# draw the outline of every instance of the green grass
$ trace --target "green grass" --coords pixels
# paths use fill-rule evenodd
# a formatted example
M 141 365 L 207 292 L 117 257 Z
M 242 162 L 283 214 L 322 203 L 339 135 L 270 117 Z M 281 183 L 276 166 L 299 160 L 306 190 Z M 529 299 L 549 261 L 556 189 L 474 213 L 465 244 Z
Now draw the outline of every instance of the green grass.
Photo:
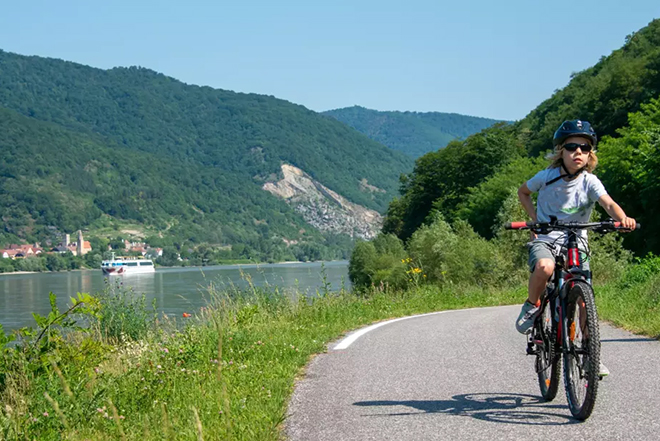
M 374 291 L 362 297 L 348 292 L 330 293 L 309 299 L 291 294 L 252 291 L 235 300 L 224 294 L 214 293 L 213 304 L 181 326 L 171 321 L 159 322 L 154 330 L 139 341 L 102 338 L 94 333 L 73 333 L 46 356 L 44 364 L 35 370 L 25 353 L 5 354 L 4 367 L 9 368 L 1 398 L 9 407 L 0 409 L 0 438 L 15 439 L 123 439 L 153 440 L 172 439 L 198 439 L 200 426 L 204 439 L 277 440 L 295 379 L 312 355 L 324 351 L 327 343 L 362 325 L 389 318 L 444 309 L 505 304 L 520 302 L 524 292 L 423 288 L 394 292 Z M 113 405 L 117 410 L 117 418 L 113 417 Z
M 98 321 L 87 331 L 74 331 L 64 339 L 55 332 L 42 352 L 6 350 L 0 362 L 0 439 L 78 440 L 133 439 L 148 440 L 189 439 L 278 440 L 295 380 L 313 355 L 323 352 L 328 344 L 346 332 L 376 321 L 429 311 L 521 303 L 526 295 L 526 288 L 493 290 L 454 286 L 444 287 L 422 286 L 414 289 L 391 291 L 377 289 L 361 294 L 342 291 L 337 293 L 324 292 L 311 299 L 289 292 L 251 290 L 247 292 L 211 292 L 211 304 L 189 319 L 152 321 L 147 330 L 137 318 L 149 319 L 139 307 L 140 301 L 123 300 L 105 303 L 106 314 L 121 308 L 124 315 L 136 315 L 121 320 L 126 328 L 121 332 L 103 333 Z M 660 334 L 660 316 L 658 312 L 659 274 L 630 279 L 597 288 L 599 308 L 602 317 L 634 331 L 655 336 Z
M 629 286 L 623 283 L 614 283 L 596 289 L 596 297 L 599 316 L 603 319 L 632 332 L 649 336 L 660 339 L 660 274 L 656 274 L 643 282 Z

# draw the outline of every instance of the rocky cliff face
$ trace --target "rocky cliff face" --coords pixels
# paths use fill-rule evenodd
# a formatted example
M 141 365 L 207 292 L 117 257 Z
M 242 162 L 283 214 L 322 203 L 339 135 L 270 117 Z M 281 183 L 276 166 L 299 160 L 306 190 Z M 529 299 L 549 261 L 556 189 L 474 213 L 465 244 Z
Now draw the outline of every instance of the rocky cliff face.
M 314 180 L 302 170 L 284 163 L 281 168 L 284 178 L 277 182 L 264 184 L 262 188 L 279 197 L 284 199 L 298 211 L 309 224 L 324 232 L 341 233 L 366 240 L 374 238 L 378 233 L 382 225 L 382 216 L 377 212 L 352 203 L 333 191 Z M 382 190 L 367 184 L 365 179 L 362 186 L 368 191 L 377 191 L 382 192 Z

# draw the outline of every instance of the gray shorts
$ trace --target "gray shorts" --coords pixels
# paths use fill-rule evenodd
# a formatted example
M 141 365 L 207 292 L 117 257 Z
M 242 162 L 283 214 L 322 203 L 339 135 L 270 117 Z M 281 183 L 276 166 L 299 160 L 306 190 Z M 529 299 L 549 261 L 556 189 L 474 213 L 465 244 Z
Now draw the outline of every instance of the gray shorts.
M 533 272 L 537 262 L 541 259 L 550 259 L 554 264 L 555 260 L 554 247 L 547 242 L 539 240 L 535 240 L 526 244 L 529 250 L 528 264 L 530 272 Z M 585 252 L 580 251 L 580 258 L 581 264 L 583 270 L 590 270 L 589 260 Z
M 534 271 L 536 264 L 540 259 L 550 259 L 554 264 L 555 258 L 553 251 L 553 247 L 548 243 L 544 241 L 534 240 L 534 241 L 527 243 L 527 245 L 529 252 L 528 263 L 530 272 Z

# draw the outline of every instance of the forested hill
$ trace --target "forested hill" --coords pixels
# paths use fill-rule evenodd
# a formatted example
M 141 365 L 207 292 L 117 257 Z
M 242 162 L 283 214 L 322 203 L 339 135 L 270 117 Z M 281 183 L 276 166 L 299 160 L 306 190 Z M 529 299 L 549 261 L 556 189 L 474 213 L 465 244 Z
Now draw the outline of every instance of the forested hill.
M 561 122 L 570 116 L 574 118 L 578 117 L 593 122 L 600 138 L 607 136 L 616 136 L 616 131 L 627 124 L 629 113 L 639 111 L 642 104 L 660 95 L 660 19 L 655 19 L 646 27 L 626 37 L 625 44 L 619 49 L 608 55 L 603 55 L 597 64 L 581 72 L 574 73 L 568 86 L 555 92 L 552 97 L 542 103 L 517 124 L 517 130 L 528 135 L 528 151 L 532 155 L 552 147 L 552 135 Z
M 23 56 L 0 51 L 0 144 L 2 155 L 2 216 L 6 226 L 4 234 L 34 240 L 47 225 L 66 231 L 83 228 L 105 216 L 152 225 L 168 234 L 174 233 L 197 242 L 210 241 L 224 244 L 258 242 L 258 238 L 302 240 L 304 235 L 321 236 L 289 207 L 261 187 L 266 183 L 281 180 L 281 164 L 290 164 L 355 203 L 382 211 L 396 192 L 399 175 L 413 168 L 411 159 L 367 138 L 348 126 L 291 103 L 268 96 L 246 94 L 189 85 L 145 68 L 118 68 L 102 70 L 60 60 Z
M 323 113 L 347 124 L 374 140 L 414 158 L 446 146 L 451 141 L 455 139 L 463 139 L 500 121 L 486 118 L 469 116 L 452 113 L 428 112 L 377 111 L 358 106 L 325 111 Z
M 4 230 L 22 238 L 39 238 L 47 233 L 46 226 L 54 226 L 67 233 L 97 223 L 103 214 L 122 220 L 152 225 L 158 231 L 168 232 L 178 239 L 194 237 L 216 243 L 239 242 L 250 237 L 252 220 L 268 218 L 270 227 L 285 237 L 295 237 L 304 224 L 298 215 L 283 219 L 283 214 L 291 215 L 287 206 L 264 191 L 255 191 L 248 185 L 243 184 L 245 177 L 238 173 L 229 171 L 218 172 L 214 168 L 197 164 L 186 164 L 166 156 L 134 150 L 92 134 L 79 133 L 53 124 L 34 120 L 7 109 L 0 109 L 0 200 Z
M 549 163 L 544 155 L 552 146 L 553 133 L 563 120 L 578 119 L 590 121 L 599 135 L 598 154 L 600 162 L 596 172 L 613 198 L 622 206 L 628 215 L 636 218 L 644 224 L 644 231 L 626 236 L 625 242 L 628 247 L 642 255 L 647 252 L 660 253 L 660 236 L 654 233 L 660 226 L 660 63 L 660 20 L 656 19 L 644 28 L 627 37 L 622 48 L 602 57 L 596 65 L 573 75 L 569 84 L 530 112 L 524 119 L 507 126 L 497 125 L 460 141 L 454 141 L 442 150 L 429 153 L 417 159 L 414 171 L 404 179 L 401 196 L 389 206 L 383 231 L 393 233 L 404 239 L 410 238 L 421 225 L 428 224 L 440 214 L 450 221 L 465 220 L 481 235 L 490 238 L 499 224 L 511 214 L 502 212 L 503 207 L 518 206 L 515 189 Z

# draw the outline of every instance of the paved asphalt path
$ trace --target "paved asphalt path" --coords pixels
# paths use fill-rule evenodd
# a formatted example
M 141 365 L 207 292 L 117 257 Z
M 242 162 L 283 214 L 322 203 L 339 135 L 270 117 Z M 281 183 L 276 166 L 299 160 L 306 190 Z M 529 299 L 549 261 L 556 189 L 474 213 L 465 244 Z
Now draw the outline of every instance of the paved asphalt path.
M 361 336 L 346 349 L 335 350 L 336 343 L 325 353 L 312 360 L 303 379 L 297 383 L 289 408 L 285 431 L 290 441 L 409 440 L 507 440 L 523 441 L 556 439 L 576 440 L 660 440 L 660 342 L 601 324 L 602 358 L 612 374 L 600 383 L 597 402 L 592 416 L 584 423 L 572 418 L 567 406 L 563 385 L 553 403 L 542 401 L 533 367 L 533 357 L 525 355 L 525 338 L 513 329 L 520 306 L 509 306 L 446 312 L 389 323 Z

